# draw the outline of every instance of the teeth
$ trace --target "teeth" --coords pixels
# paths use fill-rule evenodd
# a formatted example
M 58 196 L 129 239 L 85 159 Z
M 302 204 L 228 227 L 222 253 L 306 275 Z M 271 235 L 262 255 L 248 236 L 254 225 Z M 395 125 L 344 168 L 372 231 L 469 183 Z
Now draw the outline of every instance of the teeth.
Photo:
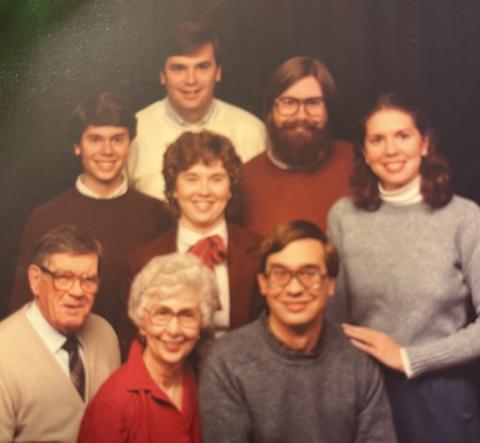
M 384 164 L 384 168 L 389 172 L 396 173 L 394 172 L 398 172 L 402 170 L 404 165 L 404 162 L 390 162 L 392 163 L 388 163 Z
M 210 203 L 208 202 L 195 202 L 194 204 L 196 208 L 198 208 L 200 210 L 205 210 L 209 209 L 210 205 Z

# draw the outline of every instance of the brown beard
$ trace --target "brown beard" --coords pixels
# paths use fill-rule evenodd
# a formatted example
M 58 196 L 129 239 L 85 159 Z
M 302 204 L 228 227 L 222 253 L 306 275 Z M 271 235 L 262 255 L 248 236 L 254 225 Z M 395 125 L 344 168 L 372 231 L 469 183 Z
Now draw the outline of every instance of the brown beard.
M 327 158 L 330 152 L 330 145 L 328 141 L 327 127 L 319 128 L 307 120 L 295 120 L 284 123 L 281 127 L 277 128 L 269 117 L 266 124 L 270 138 L 273 155 L 294 170 L 310 170 L 315 168 Z M 297 130 L 301 127 L 302 131 Z

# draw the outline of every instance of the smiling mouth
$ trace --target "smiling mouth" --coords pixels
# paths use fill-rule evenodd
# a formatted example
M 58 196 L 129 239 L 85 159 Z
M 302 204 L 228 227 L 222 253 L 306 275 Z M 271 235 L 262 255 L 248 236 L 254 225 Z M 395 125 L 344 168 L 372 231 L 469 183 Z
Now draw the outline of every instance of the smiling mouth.
M 201 201 L 197 202 L 193 202 L 193 204 L 197 210 L 201 212 L 205 212 L 209 210 L 211 207 L 213 203 L 208 201 Z
M 166 349 L 171 352 L 175 352 L 179 350 L 180 350 L 182 343 L 183 345 L 183 340 L 175 341 L 170 341 L 172 340 L 168 341 L 165 341 L 163 342 Z
M 399 161 L 395 162 L 384 163 L 384 168 L 387 172 L 392 173 L 396 173 L 402 171 L 404 167 L 405 163 L 404 161 Z
M 303 301 L 303 302 L 294 301 L 296 302 L 284 302 L 284 305 L 288 311 L 293 312 L 299 312 L 303 311 L 306 307 L 308 303 L 308 302 Z

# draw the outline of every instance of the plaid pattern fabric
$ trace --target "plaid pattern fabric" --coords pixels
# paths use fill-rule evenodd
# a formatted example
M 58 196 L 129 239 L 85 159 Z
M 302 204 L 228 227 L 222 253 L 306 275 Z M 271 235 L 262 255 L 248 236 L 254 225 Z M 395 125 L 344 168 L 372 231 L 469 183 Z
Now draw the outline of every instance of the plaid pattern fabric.
M 188 249 L 188 253 L 189 252 L 197 256 L 202 259 L 203 263 L 212 270 L 214 270 L 214 265 L 223 263 L 226 259 L 226 249 L 224 243 L 222 239 L 219 235 L 212 235 L 204 238 L 200 240 L 194 245 Z
M 68 352 L 69 357 L 69 361 L 70 377 L 73 384 L 79 393 L 83 400 L 84 399 L 85 383 L 85 375 L 84 368 L 79 352 L 79 343 L 77 338 L 73 335 L 67 337 L 67 339 L 63 345 L 62 348 Z

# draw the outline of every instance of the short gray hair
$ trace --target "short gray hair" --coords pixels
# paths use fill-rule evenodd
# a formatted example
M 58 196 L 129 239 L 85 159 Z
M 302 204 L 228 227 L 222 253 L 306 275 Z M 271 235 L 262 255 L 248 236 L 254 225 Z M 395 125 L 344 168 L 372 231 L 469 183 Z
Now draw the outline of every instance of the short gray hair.
M 203 264 L 199 258 L 191 254 L 177 253 L 153 257 L 135 277 L 131 287 L 128 306 L 128 314 L 138 329 L 143 325 L 145 312 L 154 302 L 167 297 L 185 288 L 191 288 L 197 293 L 200 302 L 201 324 L 201 329 L 213 331 L 213 317 L 219 306 L 219 299 L 217 283 L 213 272 Z

